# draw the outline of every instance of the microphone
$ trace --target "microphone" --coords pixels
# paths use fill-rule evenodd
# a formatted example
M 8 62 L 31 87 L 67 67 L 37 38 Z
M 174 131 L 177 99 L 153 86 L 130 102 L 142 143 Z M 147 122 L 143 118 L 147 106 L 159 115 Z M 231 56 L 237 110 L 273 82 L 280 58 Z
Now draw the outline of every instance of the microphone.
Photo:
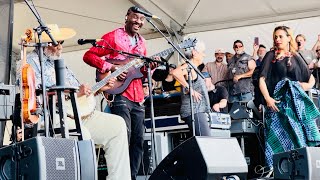
M 58 59 L 54 61 L 54 67 L 56 74 L 55 72 L 56 80 L 56 86 L 65 86 L 65 79 L 66 71 L 66 67 L 64 63 L 64 60 L 62 59 Z
M 156 16 L 151 14 L 151 13 L 146 12 L 140 8 L 135 6 L 135 8 L 134 6 L 131 10 L 135 13 L 139 13 L 145 15 L 147 17 L 149 17 L 155 19 L 160 19 L 160 18 Z
M 93 44 L 102 40 L 104 39 L 79 39 L 78 42 L 79 45 L 88 44 L 89 43 Z

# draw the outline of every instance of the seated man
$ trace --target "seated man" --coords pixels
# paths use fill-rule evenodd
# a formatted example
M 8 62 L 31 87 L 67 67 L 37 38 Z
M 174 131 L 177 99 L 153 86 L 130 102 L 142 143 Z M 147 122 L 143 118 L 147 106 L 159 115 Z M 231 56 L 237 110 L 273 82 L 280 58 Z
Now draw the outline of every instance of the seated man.
M 92 138 L 96 144 L 102 144 L 105 152 L 105 156 L 107 163 L 108 171 L 108 175 L 107 179 L 119 179 L 130 180 L 130 170 L 127 134 L 126 127 L 124 120 L 119 116 L 111 114 L 107 114 L 99 111 L 94 111 L 91 115 L 84 119 L 82 119 L 81 128 L 84 139 Z M 64 40 L 71 38 L 76 34 L 73 29 L 63 28 L 59 29 L 57 25 L 48 25 L 54 38 L 58 42 L 58 46 L 54 46 L 49 37 L 43 33 L 43 42 L 48 42 L 49 46 L 44 48 L 44 60 L 42 64 L 45 70 L 44 74 L 45 84 L 47 88 L 55 85 L 56 81 L 55 77 L 54 60 L 61 59 L 62 47 Z M 91 91 L 87 86 L 79 83 L 70 69 L 66 68 L 65 76 L 66 86 L 79 86 L 78 97 L 86 95 L 90 95 Z M 31 65 L 35 71 L 36 83 L 36 89 L 41 85 L 41 70 L 38 55 L 36 49 L 27 55 L 27 63 Z M 66 122 L 69 128 L 74 128 L 75 124 L 72 119 L 68 118 Z M 103 89 L 111 88 L 115 80 L 111 80 Z M 21 77 L 18 74 L 17 77 Z
M 208 90 L 209 99 L 210 103 L 210 107 L 211 107 L 213 111 L 218 112 L 228 113 L 227 106 L 228 92 L 226 88 L 223 86 L 216 86 L 212 84 L 211 79 L 210 77 L 206 77 L 206 74 L 204 74 L 206 78 L 205 79 L 206 86 Z

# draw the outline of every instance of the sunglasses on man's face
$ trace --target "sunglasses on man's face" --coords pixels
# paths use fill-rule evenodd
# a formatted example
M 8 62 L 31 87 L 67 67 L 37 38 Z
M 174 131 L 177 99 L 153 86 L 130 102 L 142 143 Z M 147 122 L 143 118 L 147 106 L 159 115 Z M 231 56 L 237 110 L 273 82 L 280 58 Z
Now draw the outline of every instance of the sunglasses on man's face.
M 60 40 L 62 41 L 57 41 L 58 45 L 60 44 L 61 46 L 64 42 L 64 40 Z M 53 43 L 54 42 L 49 42 L 48 45 L 50 46 L 54 46 Z
M 235 45 L 234 48 L 241 48 L 244 47 L 240 45 L 240 46 Z

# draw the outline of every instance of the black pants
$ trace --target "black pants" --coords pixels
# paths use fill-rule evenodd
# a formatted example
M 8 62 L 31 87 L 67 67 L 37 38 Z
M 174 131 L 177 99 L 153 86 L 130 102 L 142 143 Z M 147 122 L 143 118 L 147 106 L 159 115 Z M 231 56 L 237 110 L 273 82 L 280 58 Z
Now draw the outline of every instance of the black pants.
M 208 115 L 205 113 L 196 113 L 194 114 L 195 124 L 195 135 L 198 136 L 211 136 L 211 133 L 208 120 Z M 192 123 L 191 116 L 189 116 L 187 117 L 182 119 L 188 124 L 191 134 L 192 132 Z
M 129 100 L 125 97 L 117 94 L 111 108 L 112 113 L 121 116 L 125 121 L 127 128 L 128 137 L 129 143 L 129 147 L 130 163 L 132 180 L 135 180 L 139 169 L 142 158 L 143 153 L 144 131 L 144 123 L 145 111 L 144 106 L 139 104 L 140 103 L 133 102 Z

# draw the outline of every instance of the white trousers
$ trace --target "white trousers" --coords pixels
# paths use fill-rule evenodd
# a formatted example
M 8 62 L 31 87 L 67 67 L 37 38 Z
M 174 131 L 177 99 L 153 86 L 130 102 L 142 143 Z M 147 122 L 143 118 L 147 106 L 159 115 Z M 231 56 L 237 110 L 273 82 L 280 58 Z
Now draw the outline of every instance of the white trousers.
M 103 145 L 103 148 L 105 152 L 105 156 L 107 164 L 108 172 L 107 180 L 130 180 L 131 176 L 129 158 L 127 134 L 126 125 L 122 117 L 116 115 L 104 113 L 99 111 L 95 111 L 93 115 L 89 118 L 82 121 L 81 127 L 84 140 L 85 139 L 93 139 L 94 143 Z M 75 124 L 73 119 L 67 118 L 67 125 L 69 129 L 75 129 Z

